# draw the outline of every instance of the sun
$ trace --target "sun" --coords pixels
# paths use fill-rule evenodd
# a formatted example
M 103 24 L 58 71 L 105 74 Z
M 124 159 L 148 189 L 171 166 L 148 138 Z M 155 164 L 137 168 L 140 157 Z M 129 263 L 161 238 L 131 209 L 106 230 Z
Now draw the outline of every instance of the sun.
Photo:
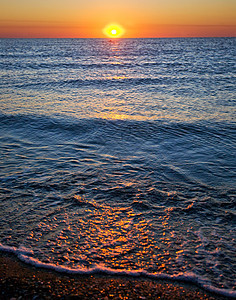
M 107 37 L 112 38 L 118 38 L 122 36 L 125 32 L 125 30 L 121 25 L 117 24 L 110 24 L 106 26 L 103 30 L 103 32 Z

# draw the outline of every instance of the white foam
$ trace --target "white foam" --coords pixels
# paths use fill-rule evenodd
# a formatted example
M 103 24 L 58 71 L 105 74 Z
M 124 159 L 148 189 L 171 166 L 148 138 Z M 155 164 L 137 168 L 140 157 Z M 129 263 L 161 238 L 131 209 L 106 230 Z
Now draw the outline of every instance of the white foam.
M 30 256 L 33 255 L 33 251 L 29 249 L 23 247 L 15 248 L 17 247 L 6 246 L 0 243 L 0 251 L 8 252 L 16 254 L 19 259 L 24 262 L 33 266 L 53 270 L 57 272 L 64 273 L 83 275 L 101 274 L 108 275 L 120 276 L 137 277 L 142 277 L 152 279 L 163 279 L 172 280 L 197 284 L 208 291 L 216 293 L 227 297 L 234 298 L 236 297 L 236 292 L 232 290 L 224 289 L 220 289 L 207 284 L 205 284 L 205 279 L 193 273 L 188 272 L 184 273 L 180 273 L 175 275 L 171 275 L 162 273 L 150 273 L 144 270 L 135 270 L 131 271 L 125 270 L 117 270 L 105 267 L 100 265 L 98 267 L 97 265 L 91 268 L 71 268 L 57 265 L 49 263 L 45 263 L 35 258 Z
M 13 247 L 15 246 L 11 246 L 3 245 L 1 242 L 0 244 L 0 251 L 6 252 L 13 253 L 17 255 L 24 254 L 32 255 L 35 253 L 30 249 L 28 249 L 23 246 L 18 247 L 20 248 Z

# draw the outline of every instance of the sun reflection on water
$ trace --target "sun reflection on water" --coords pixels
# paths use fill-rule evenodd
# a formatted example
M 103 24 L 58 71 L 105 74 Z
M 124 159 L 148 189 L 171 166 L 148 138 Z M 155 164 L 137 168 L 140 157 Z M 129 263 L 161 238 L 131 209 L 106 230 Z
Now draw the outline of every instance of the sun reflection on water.
M 144 269 L 148 259 L 150 265 L 154 264 L 156 248 L 156 244 L 151 231 L 151 223 L 146 221 L 141 214 L 137 215 L 132 208 L 117 207 L 113 207 L 106 205 L 98 205 L 93 201 L 89 202 L 83 199 L 80 195 L 75 196 L 76 206 L 83 210 L 83 214 L 71 208 L 70 211 L 63 213 L 64 219 L 59 220 L 54 224 L 53 219 L 48 223 L 49 219 L 44 220 L 38 225 L 38 229 L 27 239 L 36 244 L 41 243 L 45 243 L 46 247 L 51 247 L 51 255 L 47 260 L 52 262 L 55 254 L 57 258 L 56 264 L 71 265 L 78 267 L 91 267 L 98 264 L 117 269 Z M 40 234 L 36 233 L 40 230 Z

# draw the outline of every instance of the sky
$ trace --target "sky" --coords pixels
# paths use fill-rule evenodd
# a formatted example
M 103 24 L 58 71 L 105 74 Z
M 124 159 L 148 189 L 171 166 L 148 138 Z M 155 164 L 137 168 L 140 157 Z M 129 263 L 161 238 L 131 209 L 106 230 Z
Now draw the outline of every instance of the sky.
M 49 37 L 100 38 L 105 37 L 103 30 L 106 26 L 113 23 L 121 25 L 124 30 L 122 37 L 126 38 L 147 37 L 198 37 L 236 36 L 236 0 L 115 0 L 111 1 L 105 0 L 0 0 L 0 37 Z

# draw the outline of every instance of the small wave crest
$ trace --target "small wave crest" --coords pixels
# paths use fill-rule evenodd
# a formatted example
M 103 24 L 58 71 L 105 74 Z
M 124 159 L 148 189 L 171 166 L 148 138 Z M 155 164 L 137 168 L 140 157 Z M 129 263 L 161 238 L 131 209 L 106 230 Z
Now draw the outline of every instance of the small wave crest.
M 125 78 L 109 77 L 111 78 L 88 79 L 73 79 L 57 81 L 43 81 L 43 80 L 30 83 L 18 84 L 15 85 L 16 88 L 31 88 L 35 89 L 39 88 L 41 89 L 42 87 L 47 89 L 58 88 L 76 88 L 85 87 L 100 86 L 104 87 L 107 86 L 110 88 L 114 86 L 115 87 L 119 86 L 120 88 L 130 86 L 134 86 L 136 87 L 142 85 L 149 85 L 166 84 L 170 84 L 171 79 L 167 77 L 158 78 L 144 77 Z
M 131 134 L 140 138 L 144 137 L 149 138 L 154 138 L 156 133 L 161 135 L 157 137 L 164 139 L 170 136 L 178 138 L 185 136 L 193 136 L 214 139 L 226 141 L 230 137 L 235 138 L 235 132 L 236 126 L 233 124 L 212 123 L 211 125 L 205 122 L 199 123 L 195 122 L 191 123 L 179 122 L 166 122 L 162 120 L 142 121 L 125 119 L 127 120 L 96 118 L 92 118 L 88 119 L 84 118 L 80 119 L 75 117 L 61 117 L 57 116 L 51 117 L 43 115 L 32 114 L 28 115 L 24 114 L 6 114 L 0 111 L 0 121 L 2 126 L 13 126 L 17 128 L 21 126 L 45 130 L 56 129 L 71 131 L 77 130 L 96 129 L 96 130 L 102 127 L 106 128 L 110 131 L 111 130 Z M 124 134 L 122 138 L 126 138 Z
M 26 115 L 22 114 L 10 115 L 0 113 L 1 128 L 6 134 L 1 139 L 8 147 L 23 146 L 25 152 L 35 144 L 53 147 L 54 153 L 58 152 L 58 157 L 62 156 L 66 163 L 71 163 L 65 158 L 69 156 L 75 162 L 78 158 L 78 146 L 82 154 L 87 152 L 96 162 L 101 159 L 101 150 L 103 157 L 114 157 L 123 156 L 131 166 L 146 168 L 156 173 L 158 169 L 158 176 L 168 181 L 191 183 L 196 182 L 211 185 L 221 185 L 222 179 L 230 188 L 234 183 L 235 172 L 232 142 L 235 138 L 235 125 L 215 123 L 208 124 L 203 122 L 195 123 L 155 121 L 117 120 L 98 118 L 83 119 L 68 117 L 50 117 L 43 115 Z M 43 148 L 38 148 L 39 153 Z

